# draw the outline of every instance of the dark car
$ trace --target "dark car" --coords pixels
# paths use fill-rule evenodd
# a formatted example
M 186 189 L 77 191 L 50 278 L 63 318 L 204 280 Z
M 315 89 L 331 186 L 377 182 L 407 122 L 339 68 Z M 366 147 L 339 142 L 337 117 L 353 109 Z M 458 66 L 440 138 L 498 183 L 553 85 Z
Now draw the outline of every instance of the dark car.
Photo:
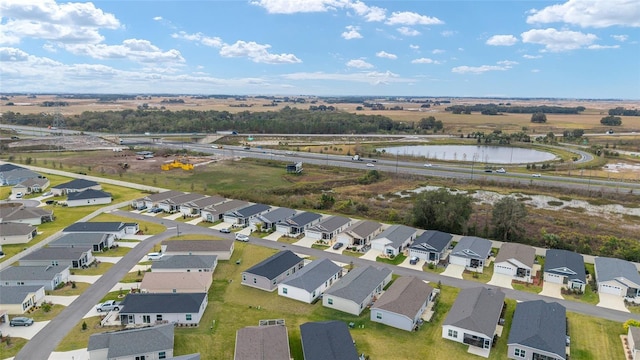
M 414 256 L 410 258 L 410 261 L 409 261 L 411 265 L 416 265 L 418 263 L 419 259 L 417 256 Z
M 14 317 L 14 318 L 10 320 L 10 326 L 31 326 L 34 322 L 34 320 L 30 318 L 24 317 Z
M 484 172 L 488 173 L 492 173 L 494 171 L 491 169 L 485 169 Z
M 334 250 L 337 250 L 343 247 L 344 245 L 343 243 L 339 242 L 333 245 L 333 247 Z

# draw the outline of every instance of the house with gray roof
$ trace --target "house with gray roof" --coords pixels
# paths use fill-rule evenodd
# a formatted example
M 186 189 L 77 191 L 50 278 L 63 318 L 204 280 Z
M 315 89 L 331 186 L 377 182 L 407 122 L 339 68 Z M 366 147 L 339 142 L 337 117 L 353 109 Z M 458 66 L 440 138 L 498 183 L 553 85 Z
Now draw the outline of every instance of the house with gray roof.
M 232 224 L 233 227 L 239 227 L 243 228 L 249 225 L 250 220 L 260 215 L 265 214 L 271 211 L 271 206 L 263 204 L 254 204 L 247 206 L 231 211 L 226 212 L 223 216 L 224 223 Z
M 628 348 L 631 353 L 631 360 L 640 360 L 640 327 L 633 326 L 629 326 L 627 334 Z
M 15 185 L 29 179 L 41 177 L 38 173 L 22 167 L 9 163 L 4 164 L 0 165 L 0 186 Z
M 304 260 L 290 250 L 285 250 L 277 253 L 253 266 L 242 272 L 242 284 L 248 286 L 257 288 L 262 290 L 271 291 L 277 289 L 279 284 L 303 269 L 304 265 Z
M 428 263 L 437 264 L 446 257 L 446 252 L 452 242 L 453 237 L 451 234 L 434 230 L 427 230 L 417 237 L 409 247 L 409 257 L 416 257 Z
M 185 194 L 186 193 L 178 191 L 172 190 L 151 194 L 139 199 L 132 201 L 132 207 L 138 209 L 143 209 L 145 208 L 150 209 L 157 206 L 157 204 L 161 201 L 175 197 Z
M 323 296 L 323 306 L 352 314 L 357 316 L 379 296 L 387 284 L 391 281 L 392 271 L 386 268 L 376 268 L 372 266 L 364 266 L 352 270 L 345 275 L 341 279 L 325 292 Z
M 63 229 L 63 233 L 103 233 L 112 234 L 116 240 L 122 238 L 128 234 L 135 234 L 139 231 L 139 227 L 137 223 L 109 222 L 77 222 Z
M 101 190 L 88 189 L 83 191 L 75 192 L 68 193 L 66 202 L 68 207 L 88 206 L 97 205 L 108 204 L 112 202 L 112 194 Z
M 418 278 L 404 276 L 396 279 L 389 287 L 374 303 L 371 308 L 370 317 L 371 321 L 380 323 L 400 329 L 408 331 L 413 331 L 417 326 L 423 314 L 427 308 L 428 303 L 435 298 L 434 288 Z
M 44 286 L 40 285 L 20 285 L 16 286 L 0 286 L 0 312 L 5 311 L 13 315 L 20 315 L 25 313 L 38 304 L 41 304 L 43 300 L 44 302 L 45 292 Z
M 122 325 L 146 325 L 170 323 L 171 324 L 180 324 L 190 326 L 194 326 L 198 325 L 207 306 L 207 293 L 204 292 L 200 293 L 129 293 L 121 304 L 120 319 Z
M 85 268 L 92 264 L 95 260 L 90 247 L 77 247 L 73 248 L 51 247 L 43 247 L 32 252 L 20 258 L 19 263 L 22 266 L 43 266 L 52 265 L 56 266 L 61 265 L 69 266 L 73 269 Z
M 234 240 L 223 239 L 221 240 L 167 240 L 162 242 L 161 250 L 165 255 L 216 255 L 218 260 L 229 260 L 233 254 L 234 248 Z
M 572 251 L 555 249 L 548 249 L 546 252 L 544 267 L 544 281 L 548 281 L 552 283 L 561 284 L 570 289 L 578 290 L 584 292 L 586 285 L 586 274 L 584 262 L 582 255 Z
M 478 348 L 488 356 L 500 322 L 503 316 L 505 294 L 498 288 L 475 287 L 461 290 L 442 325 L 442 337 L 451 340 Z
M 533 270 L 535 259 L 535 250 L 532 246 L 515 243 L 503 243 L 494 261 L 494 273 L 504 274 L 510 276 L 513 280 L 530 283 L 533 282 L 533 276 L 535 276 L 535 272 Z
M 0 245 L 19 244 L 23 244 L 27 243 L 33 239 L 37 234 L 37 228 L 28 224 L 20 223 L 12 223 L 4 222 L 0 223 L 0 227 L 3 231 L 0 231 Z
M 13 186 L 11 191 L 13 195 L 20 193 L 24 194 L 41 193 L 50 186 L 50 181 L 45 177 L 39 177 L 35 178 L 31 178 L 23 181 Z
M 44 286 L 45 290 L 54 290 L 58 285 L 68 283 L 70 274 L 69 266 L 61 265 L 56 266 L 50 265 L 45 266 L 9 266 L 0 272 L 0 286 L 30 286 L 35 285 L 40 286 Z
M 53 211 L 37 207 L 26 207 L 19 203 L 8 203 L 0 205 L 0 222 L 7 223 L 21 223 L 35 226 L 44 223 L 49 222 L 54 220 Z
M 191 201 L 185 202 L 180 205 L 180 212 L 184 215 L 190 217 L 194 217 L 201 216 L 201 211 L 205 208 L 209 206 L 214 206 L 220 204 L 228 200 L 226 198 L 219 196 L 213 195 L 215 196 L 207 196 L 203 198 Z
M 403 225 L 392 225 L 385 230 L 371 241 L 371 248 L 378 251 L 387 256 L 396 256 L 408 248 L 417 235 L 417 229 Z
M 53 241 L 48 244 L 49 247 L 61 247 L 70 248 L 79 247 L 83 248 L 90 247 L 93 252 L 100 252 L 113 246 L 114 246 L 115 240 L 114 235 L 107 233 L 68 233 L 61 236 L 61 237 Z
M 276 231 L 283 234 L 284 236 L 295 237 L 299 236 L 305 233 L 306 229 L 320 222 L 322 218 L 322 215 L 316 213 L 310 212 L 302 212 L 289 219 L 278 224 L 276 224 Z
M 205 198 L 206 196 L 201 194 L 193 193 L 186 193 L 179 195 L 168 198 L 157 202 L 155 206 L 167 213 L 174 213 L 181 210 L 180 209 L 182 205 L 190 202 Z
M 598 293 L 605 294 L 612 294 L 618 296 L 632 299 L 640 296 L 640 276 L 635 265 L 628 261 L 620 259 L 603 257 L 596 257 L 594 261 L 595 275 L 598 286 Z
M 359 358 L 353 339 L 345 322 L 334 320 L 333 321 L 315 322 L 310 322 L 300 325 L 300 333 L 304 360 L 358 360 Z
M 492 244 L 490 240 L 472 236 L 466 236 L 461 238 L 458 243 L 451 252 L 449 256 L 449 263 L 464 266 L 466 270 L 475 272 L 482 273 L 485 265 L 488 265 L 488 259 L 491 252 Z
M 343 269 L 327 258 L 315 260 L 305 266 L 294 275 L 285 280 L 278 285 L 278 294 L 285 297 L 308 303 L 312 303 L 319 297 L 339 279 L 342 277 Z
M 254 217 L 249 220 L 249 226 L 252 230 L 256 230 L 259 223 L 260 227 L 263 231 L 268 231 L 275 230 L 276 225 L 291 218 L 295 215 L 297 211 L 289 208 L 284 207 L 280 207 L 272 210 L 268 212 Z
M 313 239 L 322 241 L 327 242 L 332 242 L 337 235 L 345 229 L 351 224 L 351 219 L 341 216 L 330 216 L 317 224 L 305 230 L 305 236 Z
M 205 207 L 201 211 L 201 216 L 203 219 L 203 221 L 212 222 L 216 222 L 223 219 L 225 213 L 249 206 L 249 202 L 234 199 L 234 200 L 227 201 L 222 203 Z
M 217 265 L 217 255 L 167 255 L 156 261 L 153 261 L 151 267 L 151 272 L 214 272 Z
M 95 181 L 83 179 L 75 179 L 68 182 L 61 184 L 56 185 L 51 187 L 51 190 L 54 196 L 60 196 L 75 192 L 79 192 L 90 189 L 97 190 L 102 190 L 101 185 Z
M 521 359 L 530 360 L 534 359 L 557 360 L 563 360 L 567 359 L 566 343 L 567 327 L 566 311 L 565 307 L 555 302 L 548 303 L 542 300 L 518 302 L 514 313 L 508 339 L 508 351 L 507 355 L 509 359 Z
M 236 338 L 234 356 L 234 360 L 288 360 L 292 359 L 289 348 L 289 341 L 287 329 L 285 325 L 264 325 L 262 326 L 250 326 L 239 329 L 236 333 Z
M 337 236 L 337 242 L 343 243 L 348 247 L 354 247 L 359 250 L 366 246 L 369 246 L 372 239 L 381 232 L 383 228 L 381 223 L 369 220 L 362 220 L 350 226 Z

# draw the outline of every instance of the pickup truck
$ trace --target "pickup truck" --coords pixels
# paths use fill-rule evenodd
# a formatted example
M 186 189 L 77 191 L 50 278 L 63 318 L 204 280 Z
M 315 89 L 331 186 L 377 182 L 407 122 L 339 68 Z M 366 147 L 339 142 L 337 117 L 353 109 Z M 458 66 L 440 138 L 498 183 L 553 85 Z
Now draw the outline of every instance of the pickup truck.
M 107 312 L 113 310 L 119 311 L 120 307 L 120 302 L 114 300 L 110 300 L 100 304 L 96 307 L 97 312 Z

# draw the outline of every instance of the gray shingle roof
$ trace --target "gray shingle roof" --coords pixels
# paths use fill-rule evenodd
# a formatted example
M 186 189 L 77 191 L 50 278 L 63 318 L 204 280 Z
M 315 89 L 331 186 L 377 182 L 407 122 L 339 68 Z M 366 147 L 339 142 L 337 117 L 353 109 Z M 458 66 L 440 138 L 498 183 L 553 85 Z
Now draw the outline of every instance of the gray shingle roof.
M 626 279 L 637 285 L 640 285 L 640 275 L 635 265 L 625 260 L 613 258 L 601 257 L 595 257 L 595 264 L 596 280 L 600 282 L 602 281 L 621 280 Z
M 414 228 L 403 225 L 392 225 L 380 234 L 373 240 L 385 238 L 391 241 L 394 248 L 398 247 L 418 231 Z
M 183 206 L 195 208 L 203 208 L 224 202 L 226 200 L 224 197 L 218 196 L 207 196 L 207 197 L 188 202 L 183 204 Z
M 231 211 L 230 215 L 242 218 L 246 218 L 257 215 L 270 209 L 271 207 L 267 205 L 263 204 L 255 204 L 247 206 Z
M 77 260 L 81 258 L 85 253 L 92 251 L 90 246 L 83 247 L 79 246 L 79 247 L 70 248 L 58 247 L 44 247 L 37 250 L 21 258 L 21 260 Z
M 94 334 L 90 336 L 87 350 L 90 351 L 108 348 L 108 352 L 107 356 L 109 359 L 125 357 L 134 355 L 167 350 L 172 350 L 174 346 L 174 324 L 163 324 L 163 325 L 134 329 L 128 329 L 119 331 Z
M 217 255 L 168 255 L 159 260 L 153 262 L 151 268 L 154 269 L 174 269 L 197 268 L 209 268 L 213 267 L 217 260 Z
M 26 281 L 30 280 L 49 281 L 54 279 L 60 273 L 69 268 L 69 266 L 57 265 L 59 266 L 48 265 L 50 266 L 10 266 L 1 271 L 0 272 L 0 282 L 5 281 Z
M 152 202 L 156 202 L 161 201 L 167 199 L 185 194 L 184 192 L 177 191 L 173 190 L 169 190 L 169 191 L 162 192 L 153 194 L 151 194 L 139 200 L 149 201 Z
M 308 229 L 310 231 L 316 231 L 320 232 L 331 233 L 343 226 L 351 221 L 350 219 L 345 217 L 339 216 L 332 216 L 317 224 Z
M 215 213 L 219 214 L 224 213 L 238 209 L 247 206 L 249 203 L 245 201 L 237 200 L 231 200 L 221 204 L 212 206 L 207 206 L 205 209 L 210 212 L 215 214 Z
M 272 325 L 270 326 L 250 326 L 239 329 L 236 334 L 236 340 L 234 360 L 291 360 L 288 336 L 286 325 Z
M 77 222 L 63 229 L 63 232 L 92 232 L 96 233 L 103 232 L 118 232 L 125 228 L 125 224 L 121 222 Z
M 161 201 L 158 203 L 163 203 L 170 204 L 179 205 L 200 199 L 204 198 L 206 196 L 205 195 L 194 193 L 188 193 L 184 194 L 181 194 Z
M 83 200 L 101 198 L 111 198 L 112 195 L 109 193 L 104 191 L 91 189 L 89 189 L 79 192 L 73 192 L 68 194 L 68 200 L 72 201 L 75 200 Z
M 410 247 L 412 249 L 420 250 L 439 253 L 446 249 L 451 242 L 453 237 L 451 234 L 439 231 L 433 230 L 427 230 L 415 239 L 413 243 Z
M 22 185 L 26 187 L 32 187 L 36 186 L 36 185 L 41 187 L 45 185 L 46 185 L 49 180 L 46 178 L 31 178 L 23 181 L 19 184 L 17 185 Z
M 310 292 L 318 288 L 336 274 L 341 271 L 342 268 L 326 258 L 320 260 L 316 260 L 305 266 L 301 270 L 297 272 L 295 276 L 288 279 L 281 284 L 288 285 L 294 287 L 303 289 Z
M 45 217 L 50 217 L 53 215 L 53 211 L 35 207 L 13 206 L 4 206 L 0 208 L 0 217 L 1 221 L 6 222 L 12 222 L 24 220 L 29 219 L 33 219 Z
M 443 324 L 458 327 L 483 334 L 492 339 L 499 319 L 504 302 L 505 294 L 499 289 L 493 288 L 477 287 L 464 289 L 460 291 Z
M 542 300 L 535 300 L 518 303 L 515 310 L 509 335 L 508 341 L 508 345 L 516 345 L 518 344 L 540 350 L 553 353 L 564 358 L 566 353 L 565 348 L 566 322 L 566 309 L 561 305 L 555 302 L 547 303 Z
M 259 216 L 260 219 L 266 221 L 270 223 L 277 223 L 285 220 L 290 218 L 295 215 L 296 211 L 292 209 L 284 207 L 281 207 Z
M 501 246 L 497 256 L 496 255 L 495 263 L 498 263 L 508 261 L 511 259 L 515 259 L 533 269 L 535 258 L 535 249 L 531 246 L 522 244 L 514 243 L 503 243 Z
M 218 252 L 223 251 L 230 251 L 233 245 L 233 240 L 228 240 L 225 239 L 221 240 L 167 240 L 161 244 L 166 246 L 166 252 L 202 251 Z
M 121 304 L 122 305 L 121 314 L 142 313 L 156 313 L 160 314 L 167 313 L 198 313 L 201 305 L 207 294 L 205 293 L 129 293 Z
M 380 223 L 374 221 L 368 220 L 362 220 L 352 225 L 344 231 L 353 236 L 361 239 L 365 238 L 369 236 L 376 231 L 382 226 Z
M 79 179 L 74 179 L 74 180 L 61 184 L 53 186 L 52 188 L 57 189 L 73 189 L 71 190 L 85 189 L 90 187 L 94 187 L 100 184 L 96 182 L 91 180 Z
M 20 286 L 4 286 L 0 287 L 0 303 L 8 305 L 11 304 L 21 304 L 30 293 L 37 292 L 45 286 L 39 285 L 22 285 Z
M 548 249 L 546 252 L 544 268 L 544 272 L 548 272 L 565 276 L 572 280 L 578 280 L 586 284 L 586 275 L 584 261 L 582 255 L 577 253 L 566 250 Z
M 18 169 L 26 169 L 26 168 L 10 163 L 6 163 L 4 164 L 0 164 L 0 173 L 11 171 Z
M 490 254 L 492 245 L 491 241 L 482 238 L 471 236 L 466 236 L 461 238 L 457 245 L 454 248 L 451 253 L 451 255 L 456 256 L 467 258 L 476 259 L 481 259 L 479 260 L 487 259 Z
M 317 213 L 309 212 L 303 212 L 291 218 L 286 221 L 285 223 L 290 226 L 298 227 L 302 227 L 321 218 L 323 216 Z
M 428 300 L 434 288 L 419 279 L 414 277 L 401 277 L 396 279 L 393 283 L 379 298 L 372 307 L 372 311 L 377 308 L 406 316 L 411 319 L 414 319 L 417 313 Z
M 339 321 L 327 321 L 325 322 L 309 322 L 301 325 L 300 329 L 304 359 L 307 360 L 358 360 L 358 354 L 354 343 L 346 323 Z
M 22 223 L 12 223 L 4 222 L 0 223 L 0 227 L 2 228 L 0 235 L 4 236 L 8 236 L 25 235 L 33 232 L 36 228 L 28 224 Z
M 353 269 L 343 277 L 324 293 L 330 295 L 351 300 L 360 305 L 392 272 L 386 268 L 375 268 L 371 266 L 366 266 Z
M 281 251 L 255 265 L 244 271 L 244 272 L 262 276 L 268 279 L 273 279 L 284 272 L 304 260 L 289 250 Z
M 38 178 L 40 175 L 37 173 L 28 169 L 24 169 L 20 168 L 21 169 L 17 169 L 5 172 L 0 172 L 0 177 L 4 177 L 5 180 L 9 183 L 17 181 L 21 181 L 21 179 Z
M 53 246 L 66 246 L 71 247 L 72 245 L 77 246 L 91 246 L 99 244 L 105 241 L 111 235 L 104 233 L 68 233 L 53 241 L 48 245 Z

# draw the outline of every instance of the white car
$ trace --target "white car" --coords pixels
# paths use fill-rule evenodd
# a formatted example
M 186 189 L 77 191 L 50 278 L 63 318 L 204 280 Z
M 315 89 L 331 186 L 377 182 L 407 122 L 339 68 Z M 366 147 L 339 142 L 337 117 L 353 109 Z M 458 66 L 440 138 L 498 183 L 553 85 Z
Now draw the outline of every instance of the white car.
M 423 165 L 425 166 L 423 167 L 432 167 L 433 165 L 429 163 L 427 163 Z
M 373 167 L 376 166 L 372 163 L 367 163 L 366 166 L 369 167 Z
M 541 176 L 541 174 L 537 173 L 536 174 L 532 174 L 532 177 L 540 178 Z
M 18 199 L 22 198 L 23 197 L 23 193 L 22 192 L 18 192 L 17 194 L 16 192 L 15 198 Z
M 211 148 L 216 149 L 220 148 L 216 145 L 211 145 Z
M 246 242 L 250 241 L 249 240 L 249 236 L 243 234 L 237 233 L 235 235 L 235 239 L 239 241 Z
M 147 255 L 147 259 L 152 261 L 156 260 L 160 260 L 164 255 L 164 254 L 157 252 L 152 252 Z
M 503 168 L 499 168 L 501 169 L 497 169 L 496 172 L 497 173 L 506 173 L 506 170 Z

